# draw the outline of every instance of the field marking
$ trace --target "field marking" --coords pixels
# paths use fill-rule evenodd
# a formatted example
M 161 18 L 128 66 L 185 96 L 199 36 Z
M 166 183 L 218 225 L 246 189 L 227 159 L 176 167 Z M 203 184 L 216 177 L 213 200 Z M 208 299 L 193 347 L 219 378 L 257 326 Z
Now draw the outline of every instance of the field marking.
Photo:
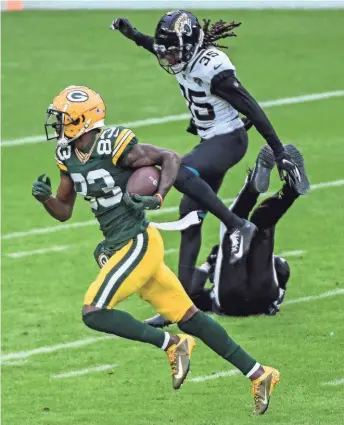
M 99 342 L 103 340 L 110 339 L 114 339 L 118 337 L 111 335 L 106 335 L 108 336 L 103 336 L 84 339 L 71 342 L 67 343 L 63 343 L 51 346 L 45 346 L 30 350 L 12 353 L 2 354 L 1 358 L 1 362 L 3 363 L 10 360 L 22 359 L 26 359 L 32 356 L 47 353 L 55 352 L 63 349 L 76 348 L 88 345 Z M 294 299 L 292 299 L 283 303 L 282 306 L 285 305 L 312 301 L 339 295 L 344 295 L 344 288 L 331 291 L 328 291 L 322 294 L 311 296 Z
M 100 365 L 95 367 L 89 368 L 68 372 L 51 375 L 51 378 L 59 379 L 63 378 L 67 378 L 85 375 L 90 373 L 99 372 L 100 372 L 114 368 L 120 366 L 117 364 L 106 364 L 104 365 Z
M 179 251 L 176 247 L 175 249 L 169 249 L 164 252 L 164 255 L 169 255 L 175 253 Z
M 232 370 L 220 372 L 205 376 L 195 377 L 188 380 L 190 382 L 197 382 L 195 383 L 204 382 L 210 380 L 217 379 L 221 377 L 225 377 L 232 376 L 236 375 L 240 373 L 240 371 L 236 369 L 230 369 Z
M 338 288 L 340 289 L 331 290 L 321 294 L 303 297 L 296 299 L 287 300 L 281 304 L 282 309 L 284 305 L 288 305 L 301 303 L 308 302 L 320 299 L 322 299 L 339 295 L 344 295 L 344 288 Z
M 307 254 L 307 251 L 303 250 L 296 250 L 292 251 L 285 251 L 278 254 L 277 255 L 277 256 L 282 257 L 296 257 Z
M 9 366 L 20 366 L 25 364 L 28 363 L 28 360 L 25 360 L 23 359 L 21 360 L 7 361 L 3 363 L 4 365 Z
M 265 108 L 309 102 L 337 97 L 341 97 L 344 96 L 344 90 L 337 90 L 328 92 L 316 93 L 305 95 L 301 95 L 293 97 L 271 100 L 260 102 L 260 105 Z M 190 114 L 179 114 L 177 115 L 173 115 L 155 118 L 151 118 L 119 124 L 113 124 L 109 127 L 114 127 L 120 125 L 131 128 L 136 128 L 141 127 L 185 120 L 190 118 Z M 36 136 L 31 136 L 9 140 L 2 141 L 0 144 L 3 147 L 9 147 L 36 143 L 47 142 L 46 137 L 42 135 L 38 135 Z
M 46 353 L 50 353 L 65 349 L 76 348 L 92 344 L 104 340 L 117 338 L 113 335 L 106 335 L 108 336 L 93 337 L 75 341 L 67 343 L 63 343 L 50 346 L 45 346 L 30 350 L 19 352 L 4 354 L 1 355 L 1 359 L 2 363 L 8 360 L 21 359 L 25 359 L 35 355 Z
M 342 379 L 337 379 L 324 383 L 323 385 L 335 386 L 339 385 L 343 385 L 344 383 L 344 378 L 340 378 Z
M 29 251 L 22 251 L 10 253 L 6 254 L 8 257 L 16 259 L 28 256 L 46 254 L 46 253 L 63 251 L 70 248 L 72 246 L 70 245 L 55 245 L 57 246 L 46 247 L 48 248 L 37 249 Z
M 63 224 L 59 224 L 54 226 L 39 228 L 35 228 L 27 231 L 15 232 L 6 234 L 1 237 L 2 240 L 7 240 L 17 238 L 21 238 L 31 236 L 56 232 L 66 230 L 94 225 L 98 223 L 95 219 L 87 220 L 87 221 L 71 223 Z M 325 188 L 339 187 L 344 185 L 344 180 L 334 180 L 336 181 L 327 182 L 311 185 L 311 189 L 312 191 Z M 178 212 L 179 208 L 178 205 L 174 207 L 162 208 L 161 210 L 151 211 L 148 216 L 155 216 L 172 213 Z M 233 201 L 233 198 L 223 199 L 223 203 L 229 203 Z M 269 192 L 264 195 L 267 196 L 271 195 L 275 192 Z

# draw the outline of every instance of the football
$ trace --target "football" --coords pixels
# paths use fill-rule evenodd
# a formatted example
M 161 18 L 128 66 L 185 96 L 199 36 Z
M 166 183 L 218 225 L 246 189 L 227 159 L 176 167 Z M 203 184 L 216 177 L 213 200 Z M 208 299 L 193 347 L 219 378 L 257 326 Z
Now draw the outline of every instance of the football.
M 157 191 L 160 180 L 160 171 L 157 167 L 151 166 L 147 166 L 138 169 L 131 175 L 128 181 L 127 186 L 127 191 L 130 195 L 137 194 L 143 196 L 149 196 L 154 195 Z

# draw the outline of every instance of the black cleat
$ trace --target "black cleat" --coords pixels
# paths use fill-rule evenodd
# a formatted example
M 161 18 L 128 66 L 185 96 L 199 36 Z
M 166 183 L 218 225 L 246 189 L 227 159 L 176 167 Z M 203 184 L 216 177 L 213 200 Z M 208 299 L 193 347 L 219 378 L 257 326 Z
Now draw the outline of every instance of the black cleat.
M 307 176 L 304 164 L 304 160 L 301 152 L 293 145 L 289 144 L 284 146 L 284 148 L 298 168 L 300 175 L 300 181 L 295 183 L 288 179 L 289 185 L 300 195 L 304 195 L 310 191 L 310 185 Z
M 233 233 L 229 234 L 229 237 L 231 245 L 230 264 L 232 264 L 242 259 L 249 250 L 251 242 L 254 236 L 257 231 L 257 227 L 252 223 L 245 219 L 245 224 L 240 228 L 235 230 Z
M 268 190 L 270 182 L 270 174 L 275 164 L 275 158 L 272 150 L 269 145 L 265 145 L 261 150 L 257 158 L 255 166 L 250 176 L 250 183 L 256 192 L 260 193 L 264 193 Z
M 162 316 L 163 315 L 158 314 L 153 317 L 144 321 L 144 323 L 145 323 L 155 328 L 163 328 L 172 324 L 173 323 Z

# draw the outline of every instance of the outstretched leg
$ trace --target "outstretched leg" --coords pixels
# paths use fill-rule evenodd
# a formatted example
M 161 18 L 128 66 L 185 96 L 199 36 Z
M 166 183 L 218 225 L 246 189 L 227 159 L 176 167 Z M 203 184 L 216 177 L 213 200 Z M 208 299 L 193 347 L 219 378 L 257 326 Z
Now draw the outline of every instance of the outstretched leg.
M 264 413 L 268 406 L 268 397 L 264 399 L 264 394 L 271 394 L 274 386 L 279 380 L 279 372 L 273 368 L 263 367 L 253 358 L 248 354 L 230 337 L 222 326 L 192 305 L 190 307 L 190 300 L 177 278 L 166 265 L 162 264 L 154 277 L 140 291 L 141 297 L 152 304 L 159 313 L 173 322 L 177 323 L 179 328 L 186 333 L 198 337 L 210 348 L 225 360 L 236 367 L 251 380 L 255 397 L 255 413 L 260 414 Z M 193 340 L 187 338 L 181 341 L 182 347 L 177 344 L 171 347 L 168 351 L 172 368 L 174 386 L 178 386 L 181 379 L 185 379 L 189 368 L 191 353 L 194 346 Z

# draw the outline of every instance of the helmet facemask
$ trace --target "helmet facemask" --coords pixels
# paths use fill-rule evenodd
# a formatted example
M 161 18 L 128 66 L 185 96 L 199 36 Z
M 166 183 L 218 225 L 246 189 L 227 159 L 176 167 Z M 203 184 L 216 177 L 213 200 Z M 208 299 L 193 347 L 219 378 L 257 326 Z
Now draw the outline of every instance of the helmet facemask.
M 80 118 L 74 121 L 69 113 L 57 110 L 51 104 L 47 111 L 47 116 L 45 124 L 45 129 L 47 140 L 52 140 L 56 139 L 59 146 L 66 147 L 73 139 L 65 136 L 65 130 L 67 126 L 71 125 L 75 125 L 79 124 Z

